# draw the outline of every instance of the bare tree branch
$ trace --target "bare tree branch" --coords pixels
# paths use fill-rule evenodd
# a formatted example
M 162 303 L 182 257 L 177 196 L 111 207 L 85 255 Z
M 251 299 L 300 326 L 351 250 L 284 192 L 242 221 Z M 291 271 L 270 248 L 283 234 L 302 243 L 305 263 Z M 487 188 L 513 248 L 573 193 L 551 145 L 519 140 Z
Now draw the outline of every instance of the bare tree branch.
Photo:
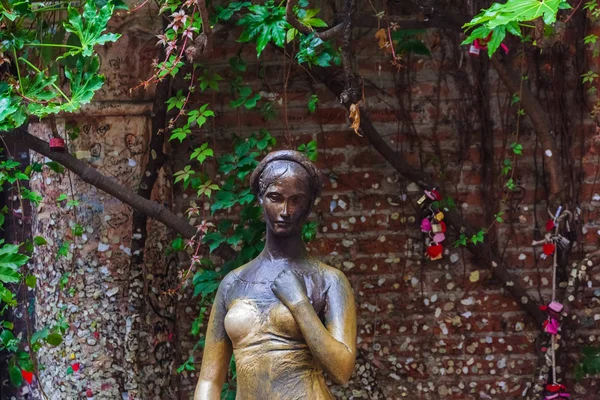
M 213 32 L 210 24 L 208 11 L 206 5 L 206 0 L 196 0 L 202 22 L 202 32 L 196 37 L 191 45 L 189 45 L 185 51 L 186 56 L 189 62 L 198 62 L 207 57 L 212 53 L 213 46 L 212 37 Z
M 518 278 L 513 275 L 501 261 L 499 256 L 490 246 L 469 244 L 468 249 L 475 257 L 488 265 L 494 276 L 526 312 L 533 317 L 540 327 L 545 319 L 545 315 L 539 308 L 536 300 L 529 295 L 527 291 L 520 283 Z M 393 150 L 373 125 L 370 119 L 366 108 L 360 106 L 360 129 L 372 145 L 401 175 L 417 184 L 423 189 L 431 190 L 436 187 L 442 187 L 422 171 L 410 165 L 400 154 Z M 339 81 L 331 70 L 318 67 L 313 67 L 310 74 L 325 85 L 331 92 L 340 97 L 344 89 L 345 84 Z M 444 213 L 447 226 L 452 228 L 458 233 L 463 233 L 469 238 L 481 230 L 469 224 L 454 209 Z M 352 103 L 344 102 L 344 106 L 349 110 Z
M 521 92 L 520 102 L 525 112 L 529 117 L 535 130 L 544 152 L 543 161 L 550 178 L 550 189 L 549 198 L 551 202 L 565 200 L 560 198 L 563 193 L 563 183 L 557 148 L 555 141 L 554 131 L 548 115 L 545 111 L 543 107 L 526 84 L 521 86 L 522 77 L 508 65 L 500 60 L 498 54 L 490 59 L 500 78 L 511 93 L 517 93 Z
M 345 26 L 343 30 L 341 59 L 344 73 L 345 86 L 340 98 L 342 102 L 353 104 L 358 102 L 361 98 L 359 91 L 359 86 L 354 73 L 352 51 L 352 38 L 354 22 L 354 15 L 356 12 L 356 0 L 346 0 L 345 3 L 344 18 L 345 22 Z
M 160 171 L 166 159 L 165 155 L 163 151 L 167 118 L 167 101 L 169 97 L 169 91 L 171 83 L 171 78 L 169 74 L 157 83 L 153 102 L 151 122 L 151 134 L 149 146 L 146 156 L 146 164 L 144 172 L 141 177 L 137 191 L 137 195 L 150 200 L 152 192 Z M 134 208 L 132 218 L 132 230 L 133 236 L 131 246 L 133 256 L 132 260 L 132 264 L 142 264 L 144 259 L 144 251 L 147 234 L 147 225 L 148 215 Z M 164 50 L 161 48 L 159 58 L 164 59 L 165 55 Z
M 196 233 L 196 228 L 191 225 L 184 219 L 177 216 L 156 202 L 144 198 L 138 195 L 130 189 L 125 187 L 116 181 L 103 175 L 96 170 L 85 163 L 77 159 L 68 153 L 61 153 L 51 151 L 47 142 L 25 131 L 21 130 L 17 134 L 18 138 L 24 141 L 29 148 L 61 164 L 77 175 L 84 181 L 100 189 L 130 206 L 150 217 L 156 219 L 182 236 L 188 238 L 192 238 Z
M 193 238 L 198 230 L 185 219 L 177 216 L 156 202 L 149 200 L 138 195 L 130 189 L 122 185 L 116 181 L 103 175 L 90 166 L 67 153 L 54 152 L 50 150 L 48 143 L 19 128 L 11 133 L 24 142 L 28 148 L 53 160 L 58 162 L 77 175 L 84 181 L 100 189 L 146 215 L 157 220 L 175 232 L 186 238 Z M 230 246 L 220 245 L 212 254 L 220 257 L 225 260 L 232 260 L 238 255 Z

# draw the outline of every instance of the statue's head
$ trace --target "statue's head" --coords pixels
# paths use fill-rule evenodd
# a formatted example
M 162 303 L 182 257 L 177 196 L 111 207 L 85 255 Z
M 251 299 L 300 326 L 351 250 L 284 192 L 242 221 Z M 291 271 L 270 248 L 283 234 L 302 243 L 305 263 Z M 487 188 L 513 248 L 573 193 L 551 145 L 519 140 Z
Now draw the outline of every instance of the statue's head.
M 286 236 L 299 233 L 311 210 L 315 200 L 320 193 L 322 183 L 320 173 L 314 164 L 300 152 L 288 150 L 283 150 L 270 153 L 261 161 L 251 176 L 251 184 L 253 192 L 263 207 L 267 228 L 277 235 Z

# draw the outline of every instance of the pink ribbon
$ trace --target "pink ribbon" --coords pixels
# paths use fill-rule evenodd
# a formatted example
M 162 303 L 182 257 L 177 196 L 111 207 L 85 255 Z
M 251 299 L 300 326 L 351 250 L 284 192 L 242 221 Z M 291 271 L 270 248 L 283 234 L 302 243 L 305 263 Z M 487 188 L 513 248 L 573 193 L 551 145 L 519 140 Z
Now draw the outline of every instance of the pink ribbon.
M 424 232 L 430 232 L 432 229 L 430 220 L 426 218 L 425 217 L 422 221 L 421 226 L 421 231 Z
M 545 332 L 550 333 L 548 334 L 554 335 L 558 334 L 558 329 L 559 331 L 560 326 L 559 322 L 555 319 L 551 318 L 549 320 L 544 321 L 544 326 Z
M 570 397 L 570 393 L 566 393 L 562 392 L 564 393 L 556 393 L 551 395 L 547 395 L 544 399 L 545 400 L 551 400 L 561 398 L 565 399 Z

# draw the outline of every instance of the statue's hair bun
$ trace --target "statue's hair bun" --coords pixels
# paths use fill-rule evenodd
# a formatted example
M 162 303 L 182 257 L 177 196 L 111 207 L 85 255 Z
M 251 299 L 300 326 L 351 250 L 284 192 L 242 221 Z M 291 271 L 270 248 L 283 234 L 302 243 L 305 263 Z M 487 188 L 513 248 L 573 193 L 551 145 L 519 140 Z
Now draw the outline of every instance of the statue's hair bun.
M 322 179 L 321 174 L 313 162 L 308 159 L 305 155 L 297 151 L 291 150 L 282 150 L 269 153 L 259 164 L 252 173 L 250 180 L 251 187 L 254 194 L 258 197 L 260 194 L 260 177 L 267 166 L 274 161 L 287 161 L 297 163 L 306 170 L 310 178 L 311 196 L 313 202 L 320 194 L 322 186 Z

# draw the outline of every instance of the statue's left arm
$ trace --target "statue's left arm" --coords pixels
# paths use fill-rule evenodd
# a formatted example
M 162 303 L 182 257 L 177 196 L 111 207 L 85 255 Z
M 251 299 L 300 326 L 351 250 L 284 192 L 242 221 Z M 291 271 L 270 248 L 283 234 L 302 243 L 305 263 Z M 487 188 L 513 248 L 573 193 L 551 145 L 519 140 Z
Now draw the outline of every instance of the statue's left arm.
M 331 378 L 338 384 L 343 384 L 349 380 L 354 369 L 356 354 L 356 338 L 357 332 L 355 302 L 350 284 L 342 272 L 334 270 L 329 287 L 326 294 L 325 326 L 321 321 L 309 301 L 303 284 L 295 273 L 286 271 L 276 279 L 272 288 L 277 297 L 290 309 L 300 329 L 311 352 Z

